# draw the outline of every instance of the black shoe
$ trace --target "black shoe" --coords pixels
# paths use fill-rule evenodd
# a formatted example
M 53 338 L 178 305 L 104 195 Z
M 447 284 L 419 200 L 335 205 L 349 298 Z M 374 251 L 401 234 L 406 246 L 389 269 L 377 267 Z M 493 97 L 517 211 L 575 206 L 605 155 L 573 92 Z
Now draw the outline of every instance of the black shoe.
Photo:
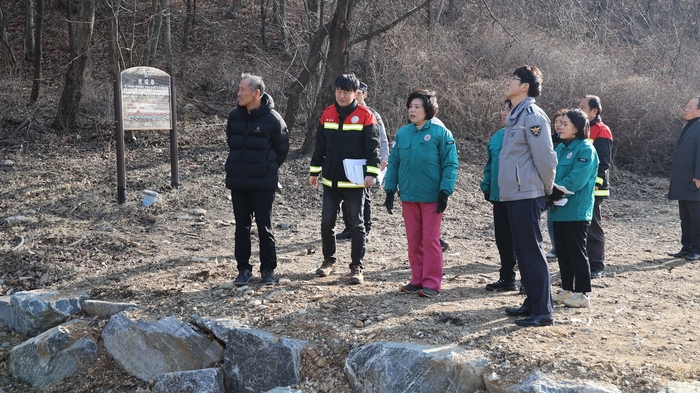
M 486 290 L 493 291 L 513 291 L 518 290 L 518 287 L 514 281 L 507 281 L 500 279 L 493 283 L 486 285 Z
M 236 286 L 244 286 L 249 284 L 249 283 L 252 279 L 252 272 L 249 270 L 244 270 L 239 273 L 239 274 L 237 278 L 235 279 L 234 284 Z
M 683 257 L 688 261 L 694 261 L 700 259 L 700 254 L 694 253 L 690 253 Z
M 439 239 L 441 247 L 443 253 L 447 251 L 449 248 L 449 244 L 446 242 L 441 238 Z
M 267 270 L 261 272 L 262 279 L 261 282 L 262 285 L 274 285 L 275 283 L 275 279 L 273 273 L 273 271 Z
M 591 278 L 593 279 L 597 278 L 601 278 L 605 276 L 604 270 L 591 270 Z M 700 256 L 697 257 L 700 258 Z
M 351 232 L 350 230 L 346 228 L 340 233 L 336 234 L 336 239 L 341 240 L 346 240 L 351 239 Z
M 535 314 L 530 314 L 529 316 L 523 319 L 516 320 L 515 322 L 518 326 L 529 327 L 539 327 L 553 325 L 553 319 L 552 314 L 543 314 L 539 315 Z
M 668 253 L 669 256 L 672 256 L 676 258 L 683 258 L 692 253 L 688 252 L 690 251 L 686 251 L 682 249 L 679 252 L 675 253 Z
M 507 307 L 505 310 L 506 314 L 510 315 L 511 316 L 527 316 L 531 315 L 531 311 L 530 309 L 523 306 L 519 306 L 521 307 Z

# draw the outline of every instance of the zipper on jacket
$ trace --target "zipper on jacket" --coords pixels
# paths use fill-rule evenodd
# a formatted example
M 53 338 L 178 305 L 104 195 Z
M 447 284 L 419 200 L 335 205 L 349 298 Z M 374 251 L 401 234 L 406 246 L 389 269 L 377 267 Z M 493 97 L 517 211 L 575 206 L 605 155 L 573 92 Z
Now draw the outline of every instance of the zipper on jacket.
M 518 185 L 518 191 L 522 191 L 520 189 L 521 184 L 521 180 L 519 174 L 519 166 L 516 162 L 516 177 Z

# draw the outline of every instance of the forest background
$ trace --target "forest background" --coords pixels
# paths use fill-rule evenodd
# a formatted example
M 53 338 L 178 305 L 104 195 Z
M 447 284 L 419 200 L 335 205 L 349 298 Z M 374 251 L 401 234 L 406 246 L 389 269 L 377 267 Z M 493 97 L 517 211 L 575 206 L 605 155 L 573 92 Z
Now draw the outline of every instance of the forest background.
M 614 132 L 614 165 L 643 174 L 667 175 L 676 132 L 682 125 L 681 109 L 697 92 L 700 39 L 700 3 L 688 0 L 493 0 L 372 0 L 264 0 L 256 1 L 234 0 L 72 0 L 2 0 L 0 24 L 3 40 L 0 112 L 4 122 L 20 130 L 91 135 L 104 135 L 113 132 L 112 76 L 122 69 L 140 65 L 156 66 L 176 77 L 181 121 L 186 119 L 188 107 L 225 116 L 234 104 L 238 77 L 243 71 L 262 75 L 279 112 L 283 114 L 301 153 L 308 153 L 320 110 L 332 101 L 332 80 L 341 72 L 354 72 L 371 87 L 369 103 L 384 116 L 391 135 L 405 120 L 405 98 L 410 90 L 418 86 L 437 90 L 441 109 L 439 115 L 459 140 L 483 145 L 494 130 L 504 82 L 516 67 L 525 64 L 537 65 L 544 73 L 543 95 L 537 101 L 549 114 L 562 107 L 575 106 L 582 95 L 595 94 L 602 98 L 604 120 Z

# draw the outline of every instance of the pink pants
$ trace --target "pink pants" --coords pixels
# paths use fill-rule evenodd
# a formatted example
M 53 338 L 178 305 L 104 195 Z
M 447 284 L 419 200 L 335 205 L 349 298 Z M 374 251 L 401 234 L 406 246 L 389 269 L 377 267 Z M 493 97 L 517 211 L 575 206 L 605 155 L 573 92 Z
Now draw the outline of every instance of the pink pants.
M 409 261 L 412 273 L 411 284 L 435 290 L 440 292 L 443 273 L 443 257 L 440 242 L 442 213 L 436 213 L 436 203 L 402 202 L 402 211 L 404 219 L 407 237 Z

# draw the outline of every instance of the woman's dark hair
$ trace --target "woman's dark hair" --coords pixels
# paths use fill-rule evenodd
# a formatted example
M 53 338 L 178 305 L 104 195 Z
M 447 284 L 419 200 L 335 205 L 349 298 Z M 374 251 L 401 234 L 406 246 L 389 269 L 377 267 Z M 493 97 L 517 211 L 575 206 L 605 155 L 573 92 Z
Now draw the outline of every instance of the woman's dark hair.
M 423 102 L 423 107 L 426 113 L 426 120 L 429 120 L 436 116 L 438 112 L 438 105 L 435 92 L 430 90 L 422 89 L 415 89 L 409 94 L 406 104 L 407 109 L 415 98 L 420 98 Z
M 587 139 L 589 136 L 590 127 L 587 115 L 580 109 L 576 108 L 567 110 L 565 114 L 571 121 L 577 131 L 575 137 L 575 138 L 580 139 Z
M 358 91 L 360 84 L 359 79 L 352 73 L 344 74 L 336 78 L 335 83 L 335 87 L 345 91 L 354 92 Z
M 537 97 L 541 94 L 542 84 L 543 79 L 541 71 L 535 66 L 524 65 L 524 66 L 517 68 L 513 73 L 513 75 L 518 77 L 521 83 L 529 83 L 529 87 L 528 94 L 529 97 Z

